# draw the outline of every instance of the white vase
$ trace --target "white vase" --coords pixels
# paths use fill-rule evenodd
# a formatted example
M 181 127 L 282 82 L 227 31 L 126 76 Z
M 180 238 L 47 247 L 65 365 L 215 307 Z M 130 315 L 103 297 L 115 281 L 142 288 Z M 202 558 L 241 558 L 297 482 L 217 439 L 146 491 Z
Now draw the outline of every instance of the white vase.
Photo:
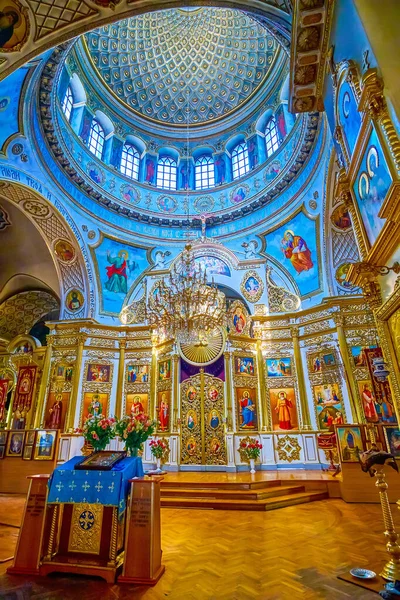
M 250 473 L 253 474 L 256 472 L 255 469 L 255 459 L 250 458 Z
M 157 471 L 161 471 L 161 458 L 157 457 L 156 460 L 156 469 Z

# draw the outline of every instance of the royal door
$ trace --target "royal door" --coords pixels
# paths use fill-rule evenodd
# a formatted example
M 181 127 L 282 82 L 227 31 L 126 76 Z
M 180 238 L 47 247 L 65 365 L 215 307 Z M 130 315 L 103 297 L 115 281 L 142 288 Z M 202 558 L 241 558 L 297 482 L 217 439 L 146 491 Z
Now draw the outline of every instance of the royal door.
M 191 465 L 226 465 L 226 458 L 225 434 L 223 422 L 224 408 L 224 384 L 222 380 L 202 372 L 186 380 L 181 385 L 181 464 Z

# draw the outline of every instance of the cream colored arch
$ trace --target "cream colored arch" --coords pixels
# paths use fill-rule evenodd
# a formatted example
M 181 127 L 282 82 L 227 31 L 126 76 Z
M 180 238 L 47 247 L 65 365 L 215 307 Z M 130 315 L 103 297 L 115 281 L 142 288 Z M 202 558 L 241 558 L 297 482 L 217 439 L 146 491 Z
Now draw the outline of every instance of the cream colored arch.
M 89 263 L 85 261 L 80 245 L 70 226 L 74 226 L 72 219 L 70 225 L 53 205 L 38 193 L 23 185 L 2 180 L 0 184 L 0 202 L 2 198 L 16 205 L 35 226 L 46 244 L 55 266 L 59 280 L 60 290 L 60 319 L 79 319 L 94 315 L 94 306 L 90 306 L 89 299 L 94 302 L 94 290 L 91 290 L 89 272 L 90 268 Z M 84 301 L 78 309 L 68 308 L 66 300 L 68 293 L 74 289 L 81 293 Z M 67 258 L 56 251 L 56 245 L 59 241 L 72 247 Z

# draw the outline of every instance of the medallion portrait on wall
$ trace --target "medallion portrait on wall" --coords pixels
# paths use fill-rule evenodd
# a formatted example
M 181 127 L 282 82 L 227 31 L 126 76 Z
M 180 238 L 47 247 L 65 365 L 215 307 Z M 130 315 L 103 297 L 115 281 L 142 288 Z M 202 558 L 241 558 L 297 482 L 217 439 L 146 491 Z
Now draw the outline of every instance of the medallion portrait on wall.
M 103 186 L 106 180 L 106 176 L 103 170 L 99 167 L 93 162 L 89 162 L 87 165 L 87 172 L 89 176 L 97 185 L 102 186 Z
M 234 360 L 235 368 L 235 373 L 246 376 L 252 376 L 255 374 L 254 363 L 254 357 L 240 357 L 236 356 Z
M 364 150 L 363 156 L 354 180 L 353 191 L 358 209 L 362 219 L 370 244 L 373 245 L 383 227 L 385 220 L 379 216 L 381 208 L 387 197 L 392 185 L 393 181 L 383 148 L 379 140 L 376 130 L 373 126 L 371 132 Z
M 355 286 L 349 282 L 346 281 L 346 279 L 351 263 L 346 262 L 348 263 L 344 263 L 337 268 L 335 274 L 335 278 L 338 284 L 342 287 L 347 290 L 352 290 L 356 287 Z
M 196 413 L 194 410 L 190 410 L 187 412 L 186 421 L 186 427 L 191 431 L 193 431 L 196 427 L 198 422 Z
M 94 363 L 88 363 L 87 370 L 86 381 L 90 382 L 109 383 L 111 376 L 111 365 Z
M 221 422 L 221 418 L 219 412 L 214 409 L 210 411 L 208 422 L 210 428 L 212 429 L 216 429 L 220 426 Z
M 89 417 L 102 415 L 107 416 L 108 406 L 108 399 L 109 395 L 106 393 L 97 393 L 85 392 L 83 397 L 82 406 L 81 424 Z
M 80 310 L 84 305 L 84 297 L 81 291 L 76 289 L 72 289 L 67 293 L 65 305 L 69 312 L 76 312 Z
M 221 450 L 221 443 L 219 439 L 215 437 L 210 440 L 209 447 L 208 451 L 212 454 L 219 454 Z
M 163 196 L 159 196 L 157 199 L 157 205 L 159 209 L 161 212 L 170 213 L 174 213 L 176 210 L 178 205 L 176 199 L 170 196 L 165 195 Z
M 341 204 L 332 212 L 331 217 L 331 221 L 334 226 L 342 231 L 346 231 L 350 229 L 352 225 L 351 220 L 349 213 L 344 204 Z
M 314 402 L 317 416 L 318 428 L 322 430 L 326 430 L 333 431 L 333 425 L 340 425 L 344 424 L 344 410 L 341 395 L 338 384 L 329 384 L 317 385 L 313 387 L 314 398 Z
M 219 392 L 217 387 L 213 385 L 212 385 L 208 388 L 207 392 L 208 398 L 213 402 L 214 402 L 218 399 L 219 395 Z
M 291 357 L 278 357 L 276 358 L 267 358 L 266 361 L 267 377 L 279 377 L 292 376 L 292 361 Z
M 298 421 L 296 401 L 294 388 L 278 388 L 278 389 L 269 389 L 270 397 L 270 402 L 273 427 L 274 430 L 289 430 L 298 429 Z
M 141 413 L 148 414 L 148 393 L 128 393 L 126 396 L 126 404 L 125 411 L 127 415 L 137 415 Z
M 204 214 L 208 213 L 212 211 L 214 207 L 214 199 L 210 196 L 202 196 L 194 200 L 193 206 L 195 211 L 199 214 Z
M 54 246 L 54 251 L 56 255 L 61 261 L 65 263 L 69 263 L 73 261 L 75 257 L 75 251 L 73 247 L 70 242 L 66 240 L 61 239 L 57 240 Z
M 187 399 L 189 402 L 193 402 L 196 398 L 197 396 L 197 392 L 195 387 L 193 386 L 189 386 L 186 393 Z
M 265 181 L 267 184 L 273 181 L 281 171 L 281 165 L 280 161 L 276 160 L 275 160 L 266 168 L 264 176 Z
M 249 271 L 243 276 L 242 281 L 240 287 L 242 293 L 246 300 L 252 303 L 258 302 L 262 295 L 264 291 L 264 285 L 262 280 L 259 275 L 256 271 Z
M 18 0 L 0 0 L 0 52 L 11 52 L 20 51 L 28 37 L 30 27 L 28 13 L 27 9 L 23 7 Z
M 337 426 L 335 429 L 342 462 L 359 462 L 359 454 L 365 449 L 362 431 L 360 427 L 352 426 Z
M 252 388 L 236 388 L 237 413 L 238 417 L 238 425 L 240 430 L 257 429 L 257 421 L 256 398 L 256 390 Z
M 127 379 L 126 379 L 128 383 L 147 383 L 149 380 L 149 364 L 143 364 L 141 365 L 128 365 L 127 372 Z
M 5 111 L 8 107 L 10 103 L 10 97 L 0 97 L 0 112 L 1 112 Z
M 139 191 L 131 185 L 129 184 L 122 184 L 120 188 L 120 195 L 121 199 L 122 199 L 128 203 L 133 204 L 138 204 L 140 201 L 141 196 Z
M 158 403 L 157 404 L 156 411 L 158 420 L 158 424 L 157 431 L 165 432 L 169 430 L 170 413 L 171 397 L 171 390 L 164 391 L 158 392 L 157 399 Z
M 186 446 L 187 453 L 191 456 L 193 456 L 196 452 L 197 445 L 196 441 L 194 437 L 190 437 L 187 441 Z
M 245 184 L 242 184 L 231 191 L 230 196 L 230 201 L 234 204 L 238 204 L 242 202 L 248 198 L 250 190 L 249 186 Z
M 158 367 L 158 380 L 161 381 L 172 378 L 171 377 L 171 359 L 170 359 L 159 362 Z

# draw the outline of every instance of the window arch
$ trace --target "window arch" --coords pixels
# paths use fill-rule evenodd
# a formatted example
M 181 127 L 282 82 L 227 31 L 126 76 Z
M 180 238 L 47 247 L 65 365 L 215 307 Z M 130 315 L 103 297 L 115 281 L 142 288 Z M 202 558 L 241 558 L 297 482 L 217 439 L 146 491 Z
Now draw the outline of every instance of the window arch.
M 266 152 L 268 158 L 278 149 L 279 145 L 279 139 L 277 126 L 276 121 L 273 116 L 268 122 L 265 131 L 265 136 Z
M 132 179 L 138 180 L 139 178 L 140 156 L 138 151 L 133 145 L 129 143 L 125 143 L 122 150 L 121 160 L 120 165 L 120 169 L 121 173 Z
M 195 165 L 195 188 L 199 190 L 208 189 L 214 187 L 215 185 L 214 159 L 210 156 L 203 155 L 196 160 Z
M 73 105 L 74 100 L 72 90 L 70 86 L 68 85 L 67 89 L 64 96 L 62 104 L 62 110 L 67 120 L 70 121 Z
M 236 179 L 244 175 L 249 172 L 249 159 L 247 146 L 246 142 L 242 142 L 235 147 L 232 152 L 232 169 L 233 179 Z
M 101 159 L 102 157 L 105 138 L 104 130 L 98 121 L 94 119 L 91 124 L 91 126 L 88 141 L 88 148 L 97 158 Z
M 176 190 L 177 184 L 177 162 L 173 158 L 167 157 L 162 157 L 158 159 L 157 172 L 157 187 L 172 190 Z

